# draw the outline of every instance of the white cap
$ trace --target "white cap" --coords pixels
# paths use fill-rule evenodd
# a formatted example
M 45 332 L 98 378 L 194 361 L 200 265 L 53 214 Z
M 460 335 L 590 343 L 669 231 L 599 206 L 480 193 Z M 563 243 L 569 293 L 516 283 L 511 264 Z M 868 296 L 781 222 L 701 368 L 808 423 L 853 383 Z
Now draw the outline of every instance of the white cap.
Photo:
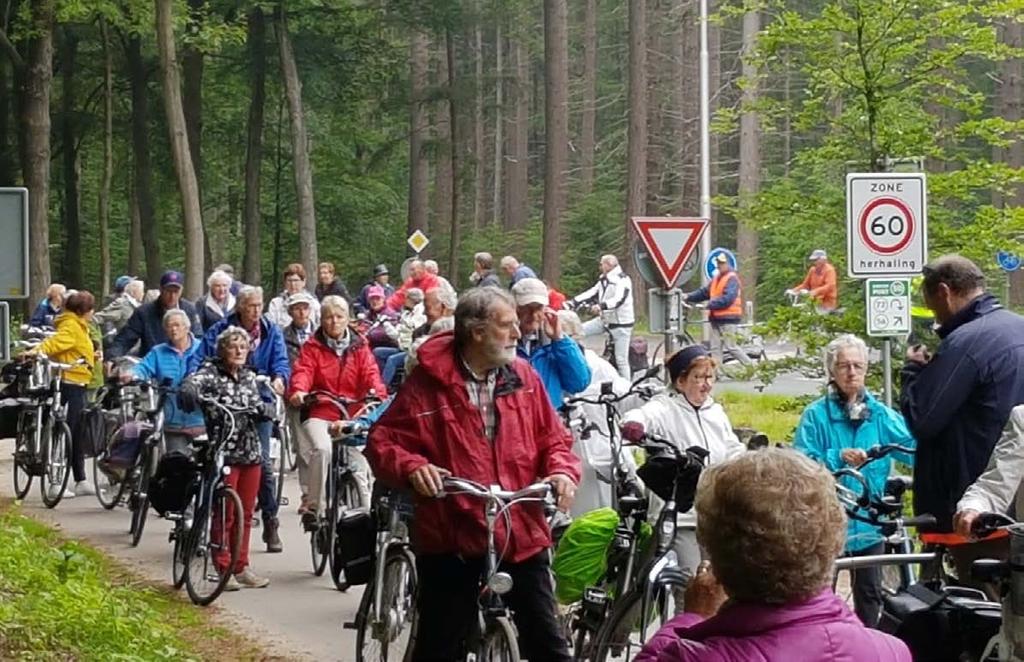
M 808 259 L 811 260 L 815 260 L 823 258 L 827 258 L 827 254 L 825 250 L 821 249 L 815 249 L 810 255 Z
M 540 280 L 535 278 L 525 278 L 518 281 L 512 288 L 512 294 L 518 307 L 533 304 L 538 304 L 547 305 L 549 302 L 548 287 Z
M 312 295 L 305 291 L 299 291 L 288 296 L 286 300 L 286 307 L 289 308 L 294 305 L 304 303 L 312 307 L 316 300 Z

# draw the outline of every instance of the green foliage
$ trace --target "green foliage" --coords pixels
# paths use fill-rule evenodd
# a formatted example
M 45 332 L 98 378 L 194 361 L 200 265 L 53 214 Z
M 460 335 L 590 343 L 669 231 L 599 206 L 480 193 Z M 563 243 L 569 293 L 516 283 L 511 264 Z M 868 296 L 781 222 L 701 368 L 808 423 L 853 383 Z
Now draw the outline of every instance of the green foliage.
M 766 394 L 753 394 L 727 390 L 728 384 L 720 386 L 714 398 L 723 406 L 734 428 L 750 428 L 767 435 L 772 443 L 787 442 L 791 440 L 801 412 L 806 404 L 802 399 L 796 399 L 778 395 Z
M 203 615 L 168 594 L 117 574 L 100 553 L 75 541 L 62 541 L 48 527 L 20 515 L 12 508 L 0 513 L 0 606 L 0 656 L 12 659 L 66 659 L 89 660 L 135 659 L 158 660 L 202 660 L 205 654 L 198 646 L 224 635 L 223 631 L 205 624 Z M 248 653 L 244 648 L 234 651 L 243 657 Z M 194 637 L 202 628 L 204 636 Z

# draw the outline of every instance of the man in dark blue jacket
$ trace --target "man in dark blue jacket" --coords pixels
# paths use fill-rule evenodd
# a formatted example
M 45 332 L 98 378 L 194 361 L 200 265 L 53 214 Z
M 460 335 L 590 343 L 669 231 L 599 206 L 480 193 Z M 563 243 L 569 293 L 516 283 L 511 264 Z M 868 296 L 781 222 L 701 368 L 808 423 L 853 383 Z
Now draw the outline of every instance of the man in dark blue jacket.
M 133 352 L 133 347 L 139 346 L 135 352 L 139 357 L 144 356 L 156 345 L 168 342 L 163 323 L 163 317 L 168 309 L 181 309 L 190 321 L 192 334 L 199 338 L 202 334 L 202 329 L 197 312 L 193 304 L 181 298 L 184 278 L 178 271 L 166 271 L 160 279 L 160 294 L 157 300 L 139 306 L 116 335 L 106 352 L 107 360 L 117 358 Z
M 956 505 L 968 486 L 983 472 L 1013 406 L 1024 403 L 1024 318 L 1002 308 L 994 296 L 984 291 L 984 275 L 976 265 L 959 255 L 946 255 L 924 266 L 922 290 L 925 304 L 934 312 L 941 341 L 933 357 L 921 346 L 910 347 L 902 373 L 901 410 L 918 443 L 914 474 L 914 512 L 936 516 L 939 531 L 951 531 Z
M 236 326 L 248 331 L 253 344 L 248 359 L 249 366 L 258 374 L 271 378 L 273 391 L 282 395 L 290 375 L 290 367 L 287 351 L 281 329 L 263 316 L 263 295 L 261 287 L 245 286 L 239 291 L 234 312 L 209 328 L 204 336 L 200 346 L 192 355 L 189 362 L 188 373 L 194 372 L 206 358 L 216 357 L 217 336 L 230 326 Z M 258 504 L 263 520 L 263 538 L 269 553 L 280 553 L 283 548 L 279 535 L 278 506 L 274 477 L 269 454 L 272 422 L 266 421 L 259 425 L 263 469 L 258 499 Z

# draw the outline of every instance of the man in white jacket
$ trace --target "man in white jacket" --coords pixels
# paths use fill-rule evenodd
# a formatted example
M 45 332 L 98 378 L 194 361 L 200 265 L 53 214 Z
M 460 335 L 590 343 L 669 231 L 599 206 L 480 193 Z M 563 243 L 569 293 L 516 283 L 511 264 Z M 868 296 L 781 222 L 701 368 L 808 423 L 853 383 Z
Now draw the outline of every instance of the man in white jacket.
M 1016 516 L 1024 519 L 1024 494 L 1020 489 L 1024 476 L 1024 405 L 1018 405 L 1013 409 L 1001 436 L 994 448 L 986 469 L 974 483 L 970 485 L 957 505 L 957 512 L 954 518 L 954 527 L 956 532 L 966 537 L 971 536 L 971 525 L 982 512 L 1007 513 L 1016 495 Z
M 632 284 L 630 278 L 620 267 L 616 256 L 608 254 L 601 257 L 600 262 L 601 277 L 593 286 L 570 300 L 571 307 L 575 308 L 590 303 L 590 312 L 596 316 L 583 325 L 583 331 L 586 336 L 598 335 L 608 330 L 611 334 L 614 344 L 615 366 L 621 376 L 630 380 L 631 374 L 628 359 L 629 348 L 632 330 L 635 321 Z

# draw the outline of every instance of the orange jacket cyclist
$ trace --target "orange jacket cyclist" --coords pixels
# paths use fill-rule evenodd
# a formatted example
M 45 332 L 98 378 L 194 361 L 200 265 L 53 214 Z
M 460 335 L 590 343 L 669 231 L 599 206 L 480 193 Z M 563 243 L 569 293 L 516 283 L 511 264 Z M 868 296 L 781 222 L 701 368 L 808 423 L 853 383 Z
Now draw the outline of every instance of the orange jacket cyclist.
M 825 250 L 817 249 L 810 254 L 809 259 L 813 263 L 803 281 L 792 288 L 787 293 L 804 292 L 817 302 L 819 312 L 829 312 L 836 309 L 838 301 L 838 294 L 837 275 L 834 267 L 828 260 Z
M 716 272 L 711 281 L 704 287 L 685 296 L 686 303 L 708 302 L 708 314 L 712 332 L 714 350 L 720 366 L 724 360 L 723 354 L 726 350 L 738 361 L 746 366 L 753 363 L 736 343 L 735 338 L 743 315 L 742 292 L 739 274 L 733 271 L 726 255 L 721 253 L 716 256 Z

